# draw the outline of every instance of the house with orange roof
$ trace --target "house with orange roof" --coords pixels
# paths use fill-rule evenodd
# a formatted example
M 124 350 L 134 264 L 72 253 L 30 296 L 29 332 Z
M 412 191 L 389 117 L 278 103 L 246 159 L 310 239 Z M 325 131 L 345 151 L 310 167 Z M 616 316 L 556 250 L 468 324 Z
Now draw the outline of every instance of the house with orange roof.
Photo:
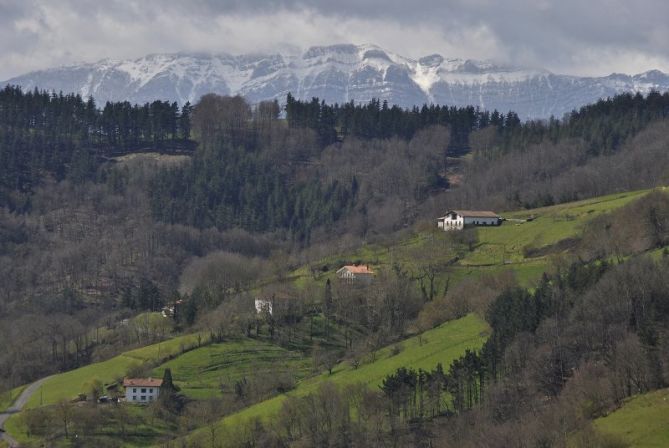
M 162 384 L 162 379 L 150 378 L 124 378 L 123 385 L 125 389 L 125 398 L 126 402 L 132 403 L 147 404 L 154 401 L 158 398 L 160 392 L 160 388 Z
M 368 265 L 346 265 L 335 272 L 338 278 L 347 282 L 348 283 L 360 282 L 365 283 L 370 283 L 374 279 L 375 273 Z

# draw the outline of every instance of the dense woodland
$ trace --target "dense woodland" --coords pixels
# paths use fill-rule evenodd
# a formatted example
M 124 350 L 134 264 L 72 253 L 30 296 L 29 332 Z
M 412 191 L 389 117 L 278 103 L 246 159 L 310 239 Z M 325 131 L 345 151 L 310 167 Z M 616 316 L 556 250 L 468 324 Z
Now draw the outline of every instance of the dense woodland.
M 532 289 L 521 289 L 513 278 L 502 275 L 440 291 L 433 285 L 434 265 L 396 266 L 369 289 L 351 290 L 328 284 L 302 291 L 288 290 L 298 301 L 261 323 L 250 305 L 250 290 L 286 294 L 285 278 L 292 270 L 370 242 L 391 242 L 427 225 L 446 208 L 465 207 L 502 210 L 537 207 L 620 191 L 657 186 L 669 181 L 669 94 L 623 95 L 595 103 L 558 120 L 521 122 L 514 113 L 434 106 L 405 110 L 383 103 L 331 105 L 289 97 L 284 111 L 276 101 L 250 105 L 242 98 L 205 95 L 196 105 L 108 103 L 100 109 L 92 99 L 8 87 L 0 92 L 0 344 L 0 391 L 58 371 L 74 368 L 165 337 L 168 332 L 203 330 L 219 339 L 245 335 L 294 344 L 290 336 L 313 320 L 324 319 L 323 348 L 303 347 L 326 370 L 344 356 L 354 362 L 367 355 L 410 334 L 473 311 L 487 318 L 493 334 L 480 353 L 469 352 L 453 365 L 420 372 L 406 366 L 387 378 L 381 391 L 345 391 L 329 385 L 308 399 L 287 401 L 285 415 L 295 417 L 268 427 L 258 424 L 237 438 L 254 437 L 254 445 L 385 446 L 392 441 L 417 446 L 416 440 L 438 442 L 445 446 L 564 446 L 566 434 L 586 428 L 589 420 L 610 410 L 631 394 L 667 385 L 667 260 L 639 259 L 637 254 L 669 244 L 669 212 L 665 195 L 657 193 L 614 214 L 597 218 L 572 245 L 579 259 L 565 261 Z M 185 304 L 168 328 L 133 319 L 138 313 L 157 310 L 181 298 Z M 476 231 L 449 235 L 442 249 L 456 258 L 476 244 Z M 337 411 L 314 423 L 319 400 L 327 400 Z M 594 439 L 582 446 L 613 446 Z M 585 399 L 595 404 L 581 410 Z

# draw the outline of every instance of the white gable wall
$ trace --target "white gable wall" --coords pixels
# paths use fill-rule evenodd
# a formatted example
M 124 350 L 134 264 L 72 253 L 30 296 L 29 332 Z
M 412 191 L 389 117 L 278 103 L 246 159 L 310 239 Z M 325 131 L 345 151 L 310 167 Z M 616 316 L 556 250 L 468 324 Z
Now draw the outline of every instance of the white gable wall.
M 444 230 L 448 231 L 449 230 L 459 230 L 464 227 L 465 221 L 463 217 L 459 215 L 448 215 L 443 218 L 440 218 L 438 222 L 438 226 Z

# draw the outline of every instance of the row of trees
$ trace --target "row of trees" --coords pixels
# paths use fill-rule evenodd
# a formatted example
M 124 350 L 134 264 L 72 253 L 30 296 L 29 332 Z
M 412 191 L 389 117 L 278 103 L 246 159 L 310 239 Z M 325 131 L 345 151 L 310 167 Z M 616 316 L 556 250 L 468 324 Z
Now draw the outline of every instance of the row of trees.
M 298 100 L 288 93 L 286 104 L 286 118 L 290 127 L 297 128 L 310 128 L 317 132 L 323 145 L 327 145 L 348 137 L 355 137 L 369 139 L 385 139 L 395 137 L 411 139 L 419 130 L 438 125 L 449 128 L 453 137 L 450 147 L 462 150 L 468 148 L 467 139 L 472 131 L 492 126 L 504 134 L 513 133 L 522 123 L 515 112 L 501 113 L 497 111 L 483 111 L 474 106 L 457 107 L 442 105 L 425 105 L 406 109 L 374 99 L 365 104 L 357 104 L 352 101 L 348 103 L 329 105 L 317 98 L 307 101 Z

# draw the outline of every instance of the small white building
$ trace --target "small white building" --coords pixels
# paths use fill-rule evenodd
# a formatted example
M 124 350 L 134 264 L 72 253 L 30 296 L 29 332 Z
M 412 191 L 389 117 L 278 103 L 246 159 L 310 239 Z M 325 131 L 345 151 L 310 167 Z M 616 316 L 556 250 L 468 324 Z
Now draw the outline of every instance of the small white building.
M 126 402 L 132 403 L 147 404 L 154 401 L 158 398 L 163 379 L 145 378 L 124 378 L 123 385 L 125 389 L 125 398 Z
M 269 299 L 257 298 L 255 300 L 255 304 L 256 314 L 260 314 L 264 312 L 268 313 L 272 316 L 273 308 L 273 300 Z
M 370 283 L 374 278 L 375 272 L 366 265 L 346 265 L 336 271 L 336 274 L 339 279 L 344 280 L 348 283 L 359 282 L 366 283 Z
M 438 218 L 438 228 L 442 229 L 446 231 L 451 230 L 460 230 L 469 225 L 480 226 L 497 226 L 501 224 L 503 218 L 491 211 L 480 211 L 458 210 L 450 210 L 445 216 Z

